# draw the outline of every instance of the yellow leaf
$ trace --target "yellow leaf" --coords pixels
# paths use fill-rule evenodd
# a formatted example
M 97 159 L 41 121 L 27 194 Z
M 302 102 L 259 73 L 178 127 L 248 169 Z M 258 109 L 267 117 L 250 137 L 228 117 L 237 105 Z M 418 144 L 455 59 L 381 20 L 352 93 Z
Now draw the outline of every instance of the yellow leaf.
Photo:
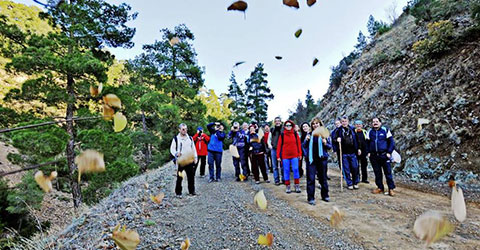
M 246 178 L 246 176 L 242 174 L 240 174 L 239 177 L 241 181 L 244 181 Z
M 165 195 L 163 192 L 155 196 L 151 195 L 150 196 L 151 200 L 156 203 L 159 204 L 161 204 L 163 200 L 163 199 L 165 196 Z
M 105 104 L 101 105 L 103 106 L 103 116 L 104 120 L 107 120 L 108 121 L 113 119 L 114 113 L 114 109 L 109 106 Z
M 466 206 L 462 189 L 456 185 L 455 184 L 452 188 L 451 203 L 452 210 L 456 219 L 461 222 L 463 222 L 466 218 Z
M 103 99 L 104 103 L 111 107 L 121 108 L 121 100 L 114 94 L 108 94 L 104 96 L 103 95 Z
M 435 211 L 428 211 L 417 218 L 414 224 L 413 230 L 417 237 L 426 242 L 427 246 L 436 241 L 440 239 L 450 233 L 454 231 L 454 226 L 443 216 L 439 212 Z
M 267 233 L 266 237 L 265 235 L 259 235 L 258 239 L 258 243 L 259 245 L 272 246 L 273 242 L 273 234 L 271 233 Z
M 186 238 L 181 244 L 181 250 L 188 250 L 190 246 L 190 242 L 189 238 Z
M 194 151 L 192 150 L 191 150 L 181 154 L 181 155 L 177 160 L 178 166 L 182 167 L 194 163 L 195 159 Z
M 330 222 L 331 226 L 336 227 L 341 223 L 344 217 L 344 216 L 343 212 L 340 211 L 338 207 L 335 206 L 333 207 L 334 211 L 332 215 L 331 214 Z
M 180 39 L 179 38 L 175 36 L 176 37 L 171 38 L 169 41 L 169 42 L 172 47 L 180 42 Z
M 265 210 L 266 210 L 267 206 L 267 201 L 263 190 L 260 190 L 254 197 L 254 203 L 256 203 L 260 209 Z
M 53 189 L 51 181 L 58 176 L 56 171 L 52 171 L 50 175 L 51 176 L 44 176 L 43 172 L 41 171 L 37 171 L 34 176 L 36 182 L 41 188 L 45 193 L 49 192 Z
M 184 178 L 186 173 L 184 172 L 186 171 L 177 171 L 177 175 L 182 178 Z
M 127 230 L 126 231 L 125 226 L 119 232 L 120 225 L 117 225 L 114 230 L 112 234 L 113 239 L 117 245 L 119 247 L 124 250 L 134 250 L 140 242 L 140 238 L 137 232 L 132 230 Z
M 114 118 L 114 130 L 115 132 L 119 132 L 123 130 L 126 126 L 127 124 L 127 120 L 125 116 L 120 112 L 118 112 L 114 115 L 113 120 Z
M 84 150 L 80 155 L 76 156 L 75 161 L 76 166 L 77 164 L 78 172 L 78 182 L 80 182 L 81 176 L 82 172 L 83 173 L 102 172 L 105 171 L 105 166 L 104 161 L 103 154 L 98 152 L 94 150 Z

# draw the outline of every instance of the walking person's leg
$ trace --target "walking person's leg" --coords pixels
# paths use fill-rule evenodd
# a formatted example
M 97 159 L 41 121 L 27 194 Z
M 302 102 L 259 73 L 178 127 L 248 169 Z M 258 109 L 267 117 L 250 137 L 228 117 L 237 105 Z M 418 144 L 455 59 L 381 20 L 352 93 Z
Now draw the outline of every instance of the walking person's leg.
M 258 156 L 259 167 L 263 177 L 264 181 L 268 182 L 268 178 L 267 169 L 265 163 L 265 156 L 266 155 L 262 154 Z
M 221 167 L 222 157 L 223 153 L 221 152 L 215 152 L 215 157 L 216 173 L 216 179 L 217 181 L 221 180 Z
M 300 179 L 299 161 L 301 161 L 297 158 L 294 158 L 290 161 L 292 162 L 291 164 L 293 171 L 294 180 L 295 188 L 295 192 L 299 193 L 301 192 L 299 183 Z
M 272 149 L 271 152 L 272 165 L 273 171 L 274 181 L 276 185 L 280 184 L 280 175 L 278 166 L 279 162 L 277 160 L 276 150 L 274 149 Z
M 351 169 L 350 164 L 351 166 L 350 158 L 348 154 L 343 154 L 342 158 L 343 168 L 343 172 L 344 178 L 346 182 L 348 190 L 349 189 L 353 189 L 353 182 L 351 178 L 351 174 L 350 169 Z
M 365 155 L 363 155 L 359 156 L 359 157 L 361 172 L 361 181 L 365 183 L 369 183 L 368 180 L 368 173 L 367 169 L 368 163 L 367 159 Z
M 239 180 L 240 170 L 240 158 L 237 158 L 232 156 L 232 159 L 234 167 L 236 180 L 239 181 L 240 179 Z
M 175 191 L 176 195 L 180 196 L 181 194 L 182 196 L 182 185 L 183 177 L 182 177 L 178 174 L 180 173 L 185 169 L 182 167 L 178 167 L 177 172 L 177 178 L 176 182 Z
M 209 177 L 209 182 L 213 181 L 215 179 L 214 176 L 214 172 L 215 156 L 213 151 L 209 151 L 208 153 Z
M 350 156 L 351 160 L 350 161 L 352 164 L 351 163 L 352 180 L 355 188 L 356 185 L 358 189 L 358 184 L 360 180 L 359 171 L 358 160 L 356 155 L 355 154 Z
M 289 193 L 291 192 L 290 185 L 290 171 L 291 159 L 284 159 L 282 160 L 284 175 L 284 179 L 286 187 L 286 192 Z
M 196 165 L 192 164 L 185 167 L 185 171 L 187 176 L 188 188 L 189 194 L 194 195 L 195 193 L 195 166 Z
M 393 176 L 392 172 L 390 159 L 387 159 L 382 162 L 382 168 L 385 175 L 386 180 L 388 188 L 389 188 L 389 194 L 392 195 L 393 195 L 390 191 L 394 189 L 396 187 L 394 183 Z
M 200 175 L 202 178 L 205 174 L 205 172 L 206 160 L 207 156 L 200 156 L 199 158 L 200 160 L 198 161 L 202 162 L 200 164 Z
M 382 168 L 380 164 L 380 161 L 379 156 L 375 155 L 371 155 L 370 160 L 371 164 L 374 171 L 375 177 L 375 182 L 379 191 L 384 192 L 383 177 Z
M 320 172 L 320 175 L 321 193 L 322 200 L 329 202 L 329 195 L 328 182 L 326 173 L 327 173 L 328 160 L 326 157 L 325 159 L 321 159 L 319 166 L 318 172 Z
M 310 164 L 307 160 L 306 165 L 307 185 L 307 200 L 310 204 L 314 205 L 315 195 L 316 172 L 316 169 L 315 162 L 314 162 Z
M 257 155 L 252 155 L 251 160 L 252 158 L 251 165 L 251 170 L 253 174 L 254 179 L 258 184 L 259 182 L 259 166 L 258 157 L 255 156 Z

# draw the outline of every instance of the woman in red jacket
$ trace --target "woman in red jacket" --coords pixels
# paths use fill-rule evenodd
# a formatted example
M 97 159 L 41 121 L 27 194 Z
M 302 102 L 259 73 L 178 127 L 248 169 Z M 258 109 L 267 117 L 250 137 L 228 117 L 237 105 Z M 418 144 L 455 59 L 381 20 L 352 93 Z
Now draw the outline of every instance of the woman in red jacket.
M 198 157 L 199 160 L 197 162 L 194 173 L 195 173 L 199 163 L 201 164 L 200 167 L 200 177 L 204 177 L 205 175 L 206 158 L 208 153 L 207 148 L 210 138 L 207 134 L 203 133 L 203 129 L 202 127 L 198 127 L 197 129 L 197 133 L 193 136 L 193 140 L 194 140 L 197 153 Z
M 286 189 L 286 193 L 291 193 L 290 182 L 290 166 L 293 170 L 295 188 L 295 192 L 299 193 L 301 192 L 299 184 L 299 180 L 300 176 L 299 171 L 299 160 L 301 160 L 302 155 L 301 142 L 299 137 L 297 133 L 293 129 L 295 125 L 293 121 L 289 120 L 284 123 L 284 130 L 280 136 L 278 140 L 277 151 L 277 160 L 282 161 L 285 181 Z

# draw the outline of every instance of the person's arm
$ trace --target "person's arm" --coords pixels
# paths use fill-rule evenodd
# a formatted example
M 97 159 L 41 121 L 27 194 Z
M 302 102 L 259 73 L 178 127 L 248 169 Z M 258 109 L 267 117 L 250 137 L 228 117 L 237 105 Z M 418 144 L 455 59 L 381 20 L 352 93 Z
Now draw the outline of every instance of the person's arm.
M 387 150 L 388 154 L 390 154 L 391 155 L 395 148 L 395 145 L 392 133 L 388 130 L 387 133 L 386 137 L 387 141 Z
M 296 145 L 298 150 L 297 151 L 297 158 L 300 158 L 300 160 L 303 155 L 302 152 L 302 148 L 300 136 L 298 136 L 298 140 L 296 140 L 296 144 L 298 145 Z
M 221 131 L 217 131 L 216 133 L 217 135 L 217 139 L 218 137 L 219 141 L 223 141 L 225 138 L 225 133 Z
M 276 154 L 277 152 L 277 159 L 281 159 L 280 154 L 281 148 L 282 142 L 283 144 L 282 136 L 279 136 L 277 144 L 277 148 L 275 149 L 277 149 Z
M 199 135 L 197 132 L 192 138 L 194 142 L 197 142 L 198 140 Z
M 212 136 L 215 132 L 214 125 L 215 127 L 215 122 L 211 122 L 213 123 L 209 123 L 207 126 L 207 129 Z
M 203 137 L 206 143 L 208 143 L 210 140 L 210 136 L 206 135 L 208 134 L 203 133 Z

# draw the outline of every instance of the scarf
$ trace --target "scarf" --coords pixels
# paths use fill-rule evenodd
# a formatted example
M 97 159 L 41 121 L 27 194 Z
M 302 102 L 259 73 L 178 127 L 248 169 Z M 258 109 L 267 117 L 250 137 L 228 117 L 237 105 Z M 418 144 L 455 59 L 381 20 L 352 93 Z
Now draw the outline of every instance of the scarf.
M 313 135 L 309 143 L 309 161 L 311 165 L 313 162 L 313 142 L 314 138 L 317 138 L 318 142 L 319 153 L 319 157 L 322 157 L 323 155 L 323 144 L 319 137 L 313 137 Z

